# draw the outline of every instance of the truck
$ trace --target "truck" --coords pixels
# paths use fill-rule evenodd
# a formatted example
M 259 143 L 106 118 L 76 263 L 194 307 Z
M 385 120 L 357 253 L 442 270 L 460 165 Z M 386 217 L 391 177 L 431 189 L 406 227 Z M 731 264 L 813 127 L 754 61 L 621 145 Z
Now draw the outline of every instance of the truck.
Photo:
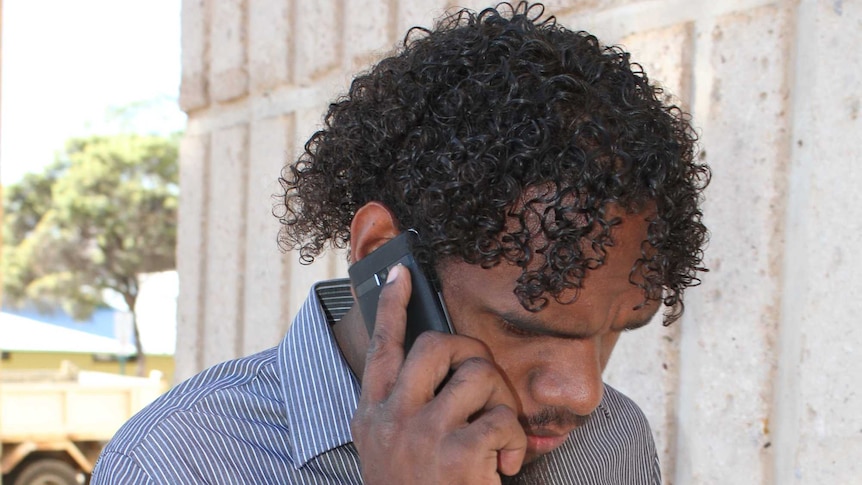
M 79 370 L 65 362 L 58 371 L 46 370 L 0 370 L 0 436 L 2 443 L 0 466 L 3 485 L 73 485 L 86 484 L 103 447 L 125 421 L 164 392 L 166 386 L 159 372 L 154 370 L 149 377 L 134 377 L 108 373 Z

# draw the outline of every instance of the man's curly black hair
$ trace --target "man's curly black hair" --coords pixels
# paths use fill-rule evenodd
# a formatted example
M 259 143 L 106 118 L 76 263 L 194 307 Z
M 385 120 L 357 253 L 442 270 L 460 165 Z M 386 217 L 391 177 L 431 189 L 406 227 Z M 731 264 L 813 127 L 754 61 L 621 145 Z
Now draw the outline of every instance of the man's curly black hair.
M 700 207 L 702 192 L 710 178 L 709 168 L 694 159 L 696 137 L 685 111 L 662 102 L 663 94 L 620 47 L 605 47 L 588 32 L 573 32 L 556 24 L 555 17 L 544 17 L 544 6 L 522 2 L 476 12 L 462 10 L 439 21 L 433 30 L 415 27 L 406 36 L 403 49 L 354 79 L 348 93 L 330 105 L 323 128 L 311 137 L 298 161 L 284 170 L 276 213 L 282 224 L 278 244 L 284 249 L 299 249 L 301 262 L 310 263 L 328 244 L 343 248 L 350 242 L 349 228 L 356 210 L 373 200 L 390 207 L 403 228 L 415 228 L 420 235 L 416 258 L 431 271 L 451 257 L 490 268 L 505 260 L 523 268 L 515 292 L 524 307 L 535 312 L 568 289 L 577 292 L 587 271 L 603 264 L 616 219 L 605 210 L 615 205 L 631 213 L 653 211 L 640 258 L 629 279 L 643 288 L 646 300 L 661 300 L 670 308 L 665 315 L 666 325 L 681 316 L 684 289 L 698 284 L 707 232 Z

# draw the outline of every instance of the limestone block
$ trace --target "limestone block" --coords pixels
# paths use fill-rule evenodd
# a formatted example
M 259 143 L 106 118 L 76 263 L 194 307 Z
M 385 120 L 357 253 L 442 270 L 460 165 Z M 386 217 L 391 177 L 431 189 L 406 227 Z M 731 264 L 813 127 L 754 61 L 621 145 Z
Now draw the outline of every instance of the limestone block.
M 862 40 L 862 3 L 848 1 L 815 2 L 811 19 L 799 33 L 799 67 L 797 102 L 802 106 L 794 136 L 794 170 L 791 176 L 792 204 L 799 209 L 787 243 L 793 245 L 795 258 L 787 264 L 786 292 L 797 304 L 788 311 L 788 325 L 798 325 L 799 338 L 797 360 L 796 423 L 780 423 L 798 431 L 798 443 L 793 468 L 779 471 L 796 480 L 784 483 L 857 483 L 862 475 L 862 394 L 859 377 L 862 373 L 862 334 L 858 315 L 862 314 L 862 287 L 859 276 L 862 271 L 862 209 L 859 188 L 862 184 L 859 141 L 862 137 L 862 88 L 862 53 L 857 46 Z
M 338 7 L 338 2 L 305 2 L 300 6 L 301 14 L 292 19 L 292 36 L 290 41 L 294 43 L 295 58 L 294 62 L 295 82 L 300 85 L 310 85 L 315 79 L 324 75 L 338 66 L 343 51 L 344 35 L 339 16 L 343 14 Z
M 419 26 L 427 28 L 432 28 L 436 20 L 444 16 L 446 12 L 447 4 L 446 0 L 398 0 L 398 13 L 396 23 L 396 43 L 400 46 L 409 29 L 415 26 Z
M 204 311 L 206 331 L 203 337 L 204 351 L 202 362 L 204 367 L 238 356 L 242 347 L 239 330 L 243 313 L 243 286 L 245 282 L 244 264 L 247 172 L 248 156 L 248 130 L 245 124 L 216 131 L 212 138 L 212 157 L 207 205 L 209 209 L 207 232 L 205 285 L 207 301 Z
M 278 178 L 289 151 L 287 144 L 291 121 L 290 117 L 279 117 L 256 121 L 251 124 L 248 171 L 248 206 L 244 214 L 247 219 L 246 232 L 244 303 L 244 315 L 242 319 L 243 346 L 242 353 L 248 354 L 262 350 L 277 344 L 280 340 L 291 316 L 283 314 L 284 302 L 287 298 L 282 283 L 288 260 L 278 248 L 277 235 L 280 225 L 272 213 L 273 205 L 279 202 L 272 197 L 282 191 Z
M 210 39 L 211 58 L 210 93 L 214 100 L 223 102 L 237 98 L 246 94 L 248 90 L 248 76 L 246 62 L 247 35 L 246 30 L 246 9 L 244 0 L 220 0 L 212 4 Z
M 648 31 L 625 37 L 619 43 L 621 47 L 632 54 L 632 62 L 640 64 L 653 85 L 661 86 L 664 90 L 664 95 L 670 98 L 671 102 L 685 108 L 690 105 L 691 71 L 693 32 L 693 25 L 688 22 L 661 29 Z
M 209 62 L 208 48 L 209 36 L 208 12 L 211 4 L 208 0 L 183 0 L 181 15 L 181 48 L 182 76 L 180 89 L 179 104 L 182 110 L 187 112 L 204 107 L 208 104 Z
M 180 148 L 180 177 L 181 187 L 178 211 L 179 225 L 182 229 L 178 231 L 177 252 L 177 268 L 180 282 L 177 315 L 176 364 L 175 379 L 176 383 L 189 377 L 199 370 L 198 365 L 202 338 L 203 292 L 201 277 L 203 273 L 205 262 L 203 249 L 206 245 L 206 218 L 207 180 L 209 152 L 209 134 L 199 136 L 186 136 L 182 141 Z
M 248 40 L 248 49 L 249 79 L 251 90 L 256 92 L 269 90 L 289 81 L 290 54 L 288 48 L 288 38 L 290 30 L 289 20 L 290 10 L 288 0 L 249 0 L 248 13 L 249 17 Z
M 703 286 L 690 293 L 688 313 L 681 326 L 683 344 L 680 363 L 679 440 L 677 446 L 677 483 L 767 483 L 772 442 L 769 422 L 774 385 L 775 337 L 778 327 L 781 290 L 778 278 L 783 252 L 783 220 L 785 207 L 788 134 L 788 64 L 792 25 L 787 9 L 769 6 L 739 12 L 716 19 L 715 26 L 699 44 L 712 50 L 696 54 L 709 56 L 711 91 L 701 95 L 709 97 L 708 111 L 697 115 L 703 127 L 705 155 L 714 173 L 705 206 L 705 221 L 712 233 L 705 263 L 712 271 L 703 278 Z
M 552 0 L 544 3 L 550 8 L 552 12 L 565 10 L 568 13 L 575 12 L 604 11 L 644 2 L 646 0 L 586 0 L 582 1 L 564 0 Z
M 541 4 L 545 6 L 545 17 L 551 15 L 558 16 L 565 16 L 587 12 L 602 11 L 625 6 L 632 4 L 641 3 L 646 0 L 541 0 Z M 499 2 L 483 0 L 466 0 L 462 1 L 450 2 L 450 5 L 469 8 L 477 12 L 489 7 L 492 7 Z M 563 25 L 573 30 L 580 28 L 576 25 L 570 25 L 564 22 Z M 530 12 L 537 15 L 540 10 L 537 10 Z M 512 1 L 513 4 L 517 4 L 517 1 Z
M 354 66 L 365 68 L 377 60 L 384 53 L 392 49 L 395 43 L 394 34 L 394 26 L 392 20 L 392 5 L 388 2 L 381 2 L 377 0 L 359 0 L 348 2 L 345 6 L 345 35 L 348 40 L 345 44 L 347 58 L 352 61 Z

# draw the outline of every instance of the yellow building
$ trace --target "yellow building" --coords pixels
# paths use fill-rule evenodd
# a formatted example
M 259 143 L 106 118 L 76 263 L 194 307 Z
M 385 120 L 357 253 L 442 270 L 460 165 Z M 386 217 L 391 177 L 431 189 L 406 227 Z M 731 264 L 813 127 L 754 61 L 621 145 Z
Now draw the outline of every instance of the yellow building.
M 0 351 L 2 355 L 0 370 L 50 369 L 57 370 L 63 361 L 71 362 L 78 369 L 134 375 L 137 367 L 134 357 L 134 348 L 132 344 L 121 345 L 117 339 L 98 335 L 41 321 L 12 313 L 2 312 L 0 316 Z M 154 370 L 161 372 L 166 383 L 172 384 L 174 372 L 174 361 L 173 354 L 146 354 L 145 369 L 147 374 Z

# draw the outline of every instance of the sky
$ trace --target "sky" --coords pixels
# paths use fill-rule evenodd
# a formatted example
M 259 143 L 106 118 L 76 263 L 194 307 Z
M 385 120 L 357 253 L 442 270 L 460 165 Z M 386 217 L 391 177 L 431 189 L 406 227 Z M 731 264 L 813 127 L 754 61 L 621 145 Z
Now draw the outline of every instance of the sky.
M 38 172 L 51 163 L 68 138 L 72 137 L 132 130 L 147 133 L 167 133 L 185 129 L 185 116 L 177 106 L 180 77 L 180 0 L 2 0 L 2 77 L 0 84 L 0 183 L 7 185 L 17 182 L 25 172 Z

